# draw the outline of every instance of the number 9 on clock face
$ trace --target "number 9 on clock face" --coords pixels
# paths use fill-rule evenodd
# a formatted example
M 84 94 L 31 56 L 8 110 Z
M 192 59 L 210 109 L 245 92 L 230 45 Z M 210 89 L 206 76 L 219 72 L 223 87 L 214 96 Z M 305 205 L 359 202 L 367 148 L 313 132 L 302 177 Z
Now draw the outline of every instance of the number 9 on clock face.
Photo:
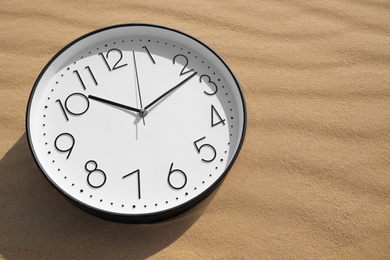
M 243 94 L 237 80 L 229 67 L 211 48 L 191 36 L 173 29 L 154 25 L 138 24 L 124 24 L 105 28 L 86 34 L 67 45 L 52 58 L 38 77 L 33 87 L 28 104 L 26 119 L 28 142 L 38 167 L 51 184 L 79 207 L 97 216 L 124 222 L 153 222 L 177 215 L 198 203 L 213 191 L 224 179 L 237 157 L 243 143 L 246 124 L 246 112 Z

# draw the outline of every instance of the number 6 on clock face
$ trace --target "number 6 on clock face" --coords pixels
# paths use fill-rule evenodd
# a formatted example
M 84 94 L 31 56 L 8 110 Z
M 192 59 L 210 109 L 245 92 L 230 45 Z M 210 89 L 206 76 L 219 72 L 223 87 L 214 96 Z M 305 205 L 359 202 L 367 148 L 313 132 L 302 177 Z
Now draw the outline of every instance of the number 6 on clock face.
M 26 118 L 28 142 L 35 160 L 42 173 L 55 188 L 82 209 L 97 216 L 117 221 L 136 223 L 154 222 L 174 216 L 190 208 L 201 201 L 220 185 L 236 160 L 244 140 L 246 124 L 246 110 L 243 94 L 237 80 L 229 67 L 211 48 L 193 37 L 173 29 L 154 25 L 140 24 L 125 24 L 104 28 L 84 35 L 62 49 L 50 60 L 36 80 L 29 99 Z

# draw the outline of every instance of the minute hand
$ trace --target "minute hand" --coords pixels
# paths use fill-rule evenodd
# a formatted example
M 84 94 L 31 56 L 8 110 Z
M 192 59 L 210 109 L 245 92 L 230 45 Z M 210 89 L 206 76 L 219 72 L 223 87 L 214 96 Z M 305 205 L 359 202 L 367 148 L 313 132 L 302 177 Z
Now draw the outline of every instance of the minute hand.
M 162 99 L 172 92 L 174 91 L 182 85 L 193 77 L 198 73 L 196 72 L 195 72 L 188 77 L 182 81 L 172 88 L 167 91 L 152 102 L 143 108 L 146 110 L 148 109 Z

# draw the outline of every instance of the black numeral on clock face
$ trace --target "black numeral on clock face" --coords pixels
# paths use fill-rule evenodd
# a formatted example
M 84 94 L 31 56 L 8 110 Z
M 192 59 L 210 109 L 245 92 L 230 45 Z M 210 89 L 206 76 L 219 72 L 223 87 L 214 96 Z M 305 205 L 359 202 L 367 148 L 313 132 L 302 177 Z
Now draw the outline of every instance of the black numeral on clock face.
M 69 133 L 61 133 L 61 134 L 57 136 L 54 142 L 54 145 L 55 147 L 59 152 L 68 153 L 66 159 L 68 159 L 74 147 L 75 143 L 75 138 Z
M 210 144 L 203 144 L 199 146 L 198 143 L 205 139 L 206 138 L 205 136 L 198 139 L 199 140 L 194 141 L 194 145 L 197 152 L 200 154 L 202 150 L 207 152 L 206 150 L 210 150 L 212 153 L 212 155 L 208 157 L 210 158 L 208 159 L 202 158 L 201 160 L 204 162 L 212 162 L 216 157 L 216 149 Z M 205 151 L 204 149 L 205 147 L 206 149 Z
M 218 90 L 218 88 L 216 84 L 214 83 L 216 82 L 211 81 L 210 77 L 208 75 L 204 74 L 200 76 L 199 81 L 200 82 L 202 82 L 202 78 L 207 78 L 208 80 L 207 82 L 205 81 L 207 83 L 210 85 L 212 85 L 215 90 L 213 91 L 215 92 L 208 92 L 204 91 L 204 93 L 207 95 L 211 95 L 209 96 L 216 94 Z
M 55 101 L 58 102 L 59 106 L 65 117 L 66 121 L 69 121 L 68 113 L 75 116 L 79 116 L 83 114 L 88 110 L 89 106 L 89 99 L 84 95 L 80 93 L 73 93 L 66 98 L 65 103 L 64 105 L 59 98 Z
M 84 82 L 78 70 L 74 70 L 73 73 L 75 73 L 81 84 L 84 90 L 86 90 L 86 87 Z M 96 86 L 98 85 L 98 83 L 90 67 L 88 66 L 85 67 L 85 68 L 89 73 L 89 74 L 93 81 Z
M 173 169 L 173 163 L 171 163 L 167 179 L 168 181 L 169 186 L 174 189 L 181 189 L 186 186 L 187 181 L 187 177 L 185 173 L 182 170 L 178 169 Z
M 128 65 L 127 63 L 123 64 L 119 64 L 123 57 L 121 50 L 114 48 L 112 49 L 111 49 L 104 55 L 103 53 L 99 53 L 99 54 L 103 59 L 103 60 L 107 67 L 109 71 L 115 70 L 125 66 Z M 111 67 L 109 63 L 109 54 L 111 53 L 118 53 L 119 55 L 116 60 L 116 63 Z
M 183 59 L 184 57 L 185 63 L 185 64 L 182 69 L 180 73 L 180 76 L 184 75 L 194 70 L 192 69 L 188 69 L 188 70 L 184 72 L 184 71 L 187 67 L 188 63 L 188 60 L 186 56 L 181 54 L 176 55 L 173 59 L 173 64 L 177 63 L 176 62 L 176 59 L 180 58 L 178 57 L 183 57 L 180 59 Z
M 98 188 L 102 187 L 105 183 L 107 178 L 105 172 L 100 169 L 98 169 L 98 167 L 97 162 L 93 160 L 89 160 L 85 165 L 85 170 L 88 172 L 87 179 L 88 184 L 93 188 Z
M 138 169 L 134 171 L 128 174 L 127 174 L 121 178 L 123 179 L 134 174 L 135 172 L 137 175 L 138 191 L 138 198 L 141 199 L 141 193 L 140 178 L 140 170 Z
M 222 125 L 225 125 L 225 120 L 227 119 L 222 119 L 222 118 L 217 111 L 213 105 L 211 105 L 211 127 L 213 127 L 217 125 L 222 123 Z M 215 118 L 216 116 L 216 120 Z
M 141 47 L 145 49 L 153 64 L 157 64 L 156 63 L 151 54 L 146 46 Z

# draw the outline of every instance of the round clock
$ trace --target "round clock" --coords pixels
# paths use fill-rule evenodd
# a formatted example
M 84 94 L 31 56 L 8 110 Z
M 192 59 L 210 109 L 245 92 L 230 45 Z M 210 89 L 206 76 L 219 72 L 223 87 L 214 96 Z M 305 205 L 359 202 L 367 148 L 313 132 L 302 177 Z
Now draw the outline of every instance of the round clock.
M 137 223 L 158 221 L 178 214 L 190 208 L 210 194 L 223 180 L 237 157 L 244 139 L 246 124 L 246 109 L 243 95 L 237 80 L 225 62 L 210 48 L 195 38 L 173 29 L 154 25 L 138 24 L 123 24 L 93 31 L 71 42 L 52 58 L 40 74 L 34 85 L 28 102 L 26 122 L 28 140 L 34 159 L 45 177 L 63 194 L 78 206 L 95 215 L 117 221 Z

